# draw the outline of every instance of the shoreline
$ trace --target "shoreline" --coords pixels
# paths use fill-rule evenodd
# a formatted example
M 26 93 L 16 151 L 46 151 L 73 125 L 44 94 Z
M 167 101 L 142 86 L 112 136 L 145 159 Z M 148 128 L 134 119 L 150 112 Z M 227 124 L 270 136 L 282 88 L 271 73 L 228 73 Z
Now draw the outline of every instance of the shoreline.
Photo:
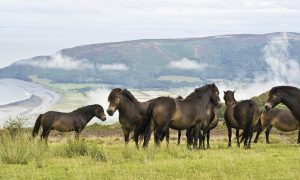
M 38 114 L 45 111 L 60 100 L 61 98 L 58 93 L 48 89 L 48 88 L 40 84 L 35 83 L 21 80 L 17 79 L 12 79 L 4 78 L 6 79 L 1 79 L 1 81 L 7 84 L 21 89 L 26 92 L 32 94 L 29 98 L 22 100 L 14 102 L 9 103 L 5 105 L 0 105 L 0 114 L 1 112 L 0 121 L 0 126 L 2 126 L 7 118 L 10 116 L 14 117 L 15 116 L 26 116 Z M 25 123 L 31 124 L 32 122 L 29 121 Z

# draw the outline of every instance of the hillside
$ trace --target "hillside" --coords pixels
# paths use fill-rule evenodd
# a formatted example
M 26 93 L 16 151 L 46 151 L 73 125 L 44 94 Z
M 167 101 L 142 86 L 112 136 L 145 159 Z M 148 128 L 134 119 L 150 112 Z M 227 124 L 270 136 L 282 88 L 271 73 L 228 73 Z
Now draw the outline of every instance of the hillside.
M 122 42 L 85 45 L 61 50 L 54 55 L 50 56 L 39 56 L 29 59 L 22 60 L 0 70 L 0 78 L 14 78 L 26 80 L 31 80 L 28 76 L 36 76 L 61 83 L 69 82 L 78 83 L 95 83 L 120 85 L 133 88 L 167 88 L 184 86 L 219 80 L 219 79 L 231 81 L 248 81 L 254 79 L 255 75 L 266 71 L 268 67 L 265 60 L 263 49 L 268 42 L 274 37 L 280 35 L 280 33 L 272 33 L 270 34 L 255 35 L 249 34 L 216 36 L 200 38 L 178 39 L 146 40 L 139 40 Z M 300 61 L 300 34 L 296 33 L 288 33 L 289 45 L 289 57 Z

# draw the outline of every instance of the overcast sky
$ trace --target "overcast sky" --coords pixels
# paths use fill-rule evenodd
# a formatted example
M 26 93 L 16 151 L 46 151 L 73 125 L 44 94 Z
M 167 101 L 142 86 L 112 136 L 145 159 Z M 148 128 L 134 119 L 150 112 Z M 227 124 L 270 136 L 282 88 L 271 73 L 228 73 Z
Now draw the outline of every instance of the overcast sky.
M 52 54 L 61 49 L 78 45 L 103 42 L 118 41 L 151 38 L 167 38 L 200 37 L 211 35 L 245 33 L 264 33 L 284 31 L 285 32 L 300 32 L 300 3 L 296 0 L 202 0 L 108 0 L 7 0 L 0 0 L 0 67 L 8 65 L 14 61 L 39 55 L 45 55 Z

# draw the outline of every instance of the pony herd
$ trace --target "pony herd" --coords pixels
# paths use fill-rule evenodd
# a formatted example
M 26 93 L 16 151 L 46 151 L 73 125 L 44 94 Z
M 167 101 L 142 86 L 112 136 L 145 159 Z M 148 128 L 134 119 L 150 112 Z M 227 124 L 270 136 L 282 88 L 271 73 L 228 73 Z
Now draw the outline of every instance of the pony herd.
M 136 145 L 138 148 L 140 139 L 143 138 L 143 147 L 147 148 L 152 132 L 154 132 L 154 142 L 158 146 L 165 137 L 168 145 L 170 136 L 169 128 L 178 130 L 178 145 L 180 142 L 181 131 L 186 129 L 187 144 L 189 148 L 209 148 L 210 131 L 216 127 L 218 123 L 218 119 L 216 110 L 222 106 L 219 96 L 219 90 L 215 84 L 210 84 L 195 89 L 191 94 L 184 98 L 180 97 L 175 98 L 169 97 L 160 97 L 149 100 L 145 102 L 141 102 L 134 97 L 127 89 L 116 88 L 111 91 L 108 97 L 109 105 L 106 112 L 111 116 L 117 111 L 119 111 L 119 119 L 124 135 L 126 145 L 130 140 L 130 132 L 134 133 L 133 137 Z M 266 142 L 269 143 L 269 134 L 272 127 L 287 132 L 299 129 L 300 111 L 300 89 L 289 86 L 278 86 L 270 89 L 268 99 L 265 105 L 265 111 L 260 111 L 258 106 L 253 100 L 245 100 L 238 102 L 234 96 L 235 91 L 224 91 L 225 110 L 224 117 L 228 132 L 228 147 L 231 147 L 232 129 L 236 129 L 236 137 L 238 146 L 243 142 L 245 148 L 250 148 L 253 134 L 256 130 L 257 133 L 254 142 L 257 142 L 260 134 L 266 129 Z M 41 126 L 43 130 L 41 137 L 47 141 L 50 131 L 54 129 L 63 132 L 75 131 L 78 139 L 81 132 L 89 121 L 95 116 L 103 121 L 107 120 L 102 105 L 95 104 L 83 107 L 69 113 L 64 113 L 52 111 L 39 115 L 34 126 L 32 134 L 35 138 Z M 287 106 L 289 110 L 273 109 L 278 103 L 282 103 Z M 300 130 L 298 137 L 298 143 L 300 143 Z M 207 141 L 205 146 L 205 137 Z M 244 131 L 240 134 L 240 130 Z

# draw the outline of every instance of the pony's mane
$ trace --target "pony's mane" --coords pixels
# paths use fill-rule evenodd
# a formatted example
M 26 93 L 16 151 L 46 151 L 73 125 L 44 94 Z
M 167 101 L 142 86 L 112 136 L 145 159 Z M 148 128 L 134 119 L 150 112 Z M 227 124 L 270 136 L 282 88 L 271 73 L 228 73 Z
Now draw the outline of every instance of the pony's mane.
M 131 92 L 126 89 L 123 89 L 123 93 L 130 101 L 134 102 L 138 101 L 137 100 Z
M 128 89 L 114 88 L 116 89 L 112 89 L 112 90 L 108 97 L 108 101 L 113 101 L 111 100 L 115 99 L 117 93 L 121 92 L 121 93 L 131 101 L 134 102 L 138 101 L 137 100 L 132 93 L 127 90 Z
M 276 92 L 277 90 L 284 89 L 296 90 L 300 90 L 296 87 L 290 86 L 275 86 L 277 87 L 273 87 L 270 91 L 271 92 Z
M 71 112 L 81 113 L 85 113 L 89 112 L 94 111 L 97 106 L 101 106 L 97 104 L 93 104 L 95 105 L 90 105 L 81 107 Z
M 197 96 L 201 95 L 205 92 L 210 88 L 210 84 L 208 85 L 206 85 L 202 87 L 198 88 L 195 89 L 194 92 L 193 92 L 184 99 L 191 99 L 196 97 Z

